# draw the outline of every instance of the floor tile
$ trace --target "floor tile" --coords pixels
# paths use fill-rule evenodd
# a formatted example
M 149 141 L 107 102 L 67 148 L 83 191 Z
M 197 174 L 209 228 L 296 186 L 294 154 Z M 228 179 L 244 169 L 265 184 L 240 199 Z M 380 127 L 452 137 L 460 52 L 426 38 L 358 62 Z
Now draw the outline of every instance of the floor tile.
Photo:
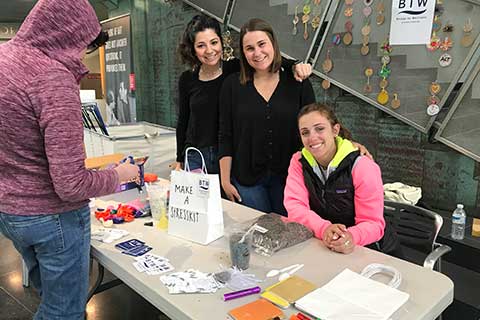
M 13 298 L 0 286 L 0 320 L 23 320 L 32 319 L 33 314 L 25 308 Z
M 18 269 L 5 274 L 0 278 L 0 287 L 1 287 L 33 313 L 35 312 L 40 302 L 40 299 L 37 293 L 32 287 L 24 288 L 22 284 L 22 278 L 21 265 Z
M 11 271 L 21 267 L 21 260 L 19 255 L 15 248 L 13 247 L 12 242 L 8 239 L 0 235 L 0 257 L 1 255 L 0 264 L 0 277 L 7 273 L 11 272 Z

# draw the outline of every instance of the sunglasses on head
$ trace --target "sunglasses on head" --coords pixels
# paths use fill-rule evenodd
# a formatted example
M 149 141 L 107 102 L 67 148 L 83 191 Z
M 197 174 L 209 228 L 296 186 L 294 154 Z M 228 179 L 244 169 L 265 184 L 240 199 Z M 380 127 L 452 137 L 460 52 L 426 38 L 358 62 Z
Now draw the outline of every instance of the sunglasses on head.
M 88 45 L 86 54 L 89 54 L 95 51 L 100 47 L 104 45 L 108 41 L 109 37 L 108 33 L 105 31 L 101 31 L 97 37 Z

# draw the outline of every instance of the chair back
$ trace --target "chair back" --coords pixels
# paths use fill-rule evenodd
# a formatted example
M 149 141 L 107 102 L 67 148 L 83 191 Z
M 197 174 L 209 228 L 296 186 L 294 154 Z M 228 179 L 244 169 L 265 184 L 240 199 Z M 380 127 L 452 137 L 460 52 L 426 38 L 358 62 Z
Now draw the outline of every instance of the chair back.
M 408 247 L 428 254 L 435 249 L 434 246 L 439 232 L 443 223 L 442 217 L 438 214 L 430 210 L 411 205 L 384 200 L 384 211 L 385 219 L 390 222 L 402 246 Z

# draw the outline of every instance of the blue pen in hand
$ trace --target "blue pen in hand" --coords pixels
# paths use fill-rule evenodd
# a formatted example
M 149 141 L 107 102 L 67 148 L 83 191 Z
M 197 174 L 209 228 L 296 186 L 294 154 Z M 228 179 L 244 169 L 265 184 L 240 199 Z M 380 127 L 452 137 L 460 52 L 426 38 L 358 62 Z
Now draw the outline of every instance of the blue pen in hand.
M 131 164 L 135 165 L 136 164 L 134 159 L 133 156 L 127 156 L 127 157 L 121 160 L 120 163 L 125 163 L 127 161 Z M 137 188 L 139 193 L 143 193 L 142 186 L 135 181 L 136 187 Z

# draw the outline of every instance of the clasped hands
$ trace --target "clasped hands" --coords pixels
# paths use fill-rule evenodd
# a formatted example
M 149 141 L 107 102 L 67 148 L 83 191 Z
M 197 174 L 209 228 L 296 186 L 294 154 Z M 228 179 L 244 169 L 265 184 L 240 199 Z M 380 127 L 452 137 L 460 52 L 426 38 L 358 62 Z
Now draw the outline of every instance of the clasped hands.
M 341 224 L 332 224 L 325 229 L 323 236 L 323 242 L 327 248 L 333 251 L 346 254 L 353 252 L 355 246 L 352 235 L 348 230 L 345 225 Z

